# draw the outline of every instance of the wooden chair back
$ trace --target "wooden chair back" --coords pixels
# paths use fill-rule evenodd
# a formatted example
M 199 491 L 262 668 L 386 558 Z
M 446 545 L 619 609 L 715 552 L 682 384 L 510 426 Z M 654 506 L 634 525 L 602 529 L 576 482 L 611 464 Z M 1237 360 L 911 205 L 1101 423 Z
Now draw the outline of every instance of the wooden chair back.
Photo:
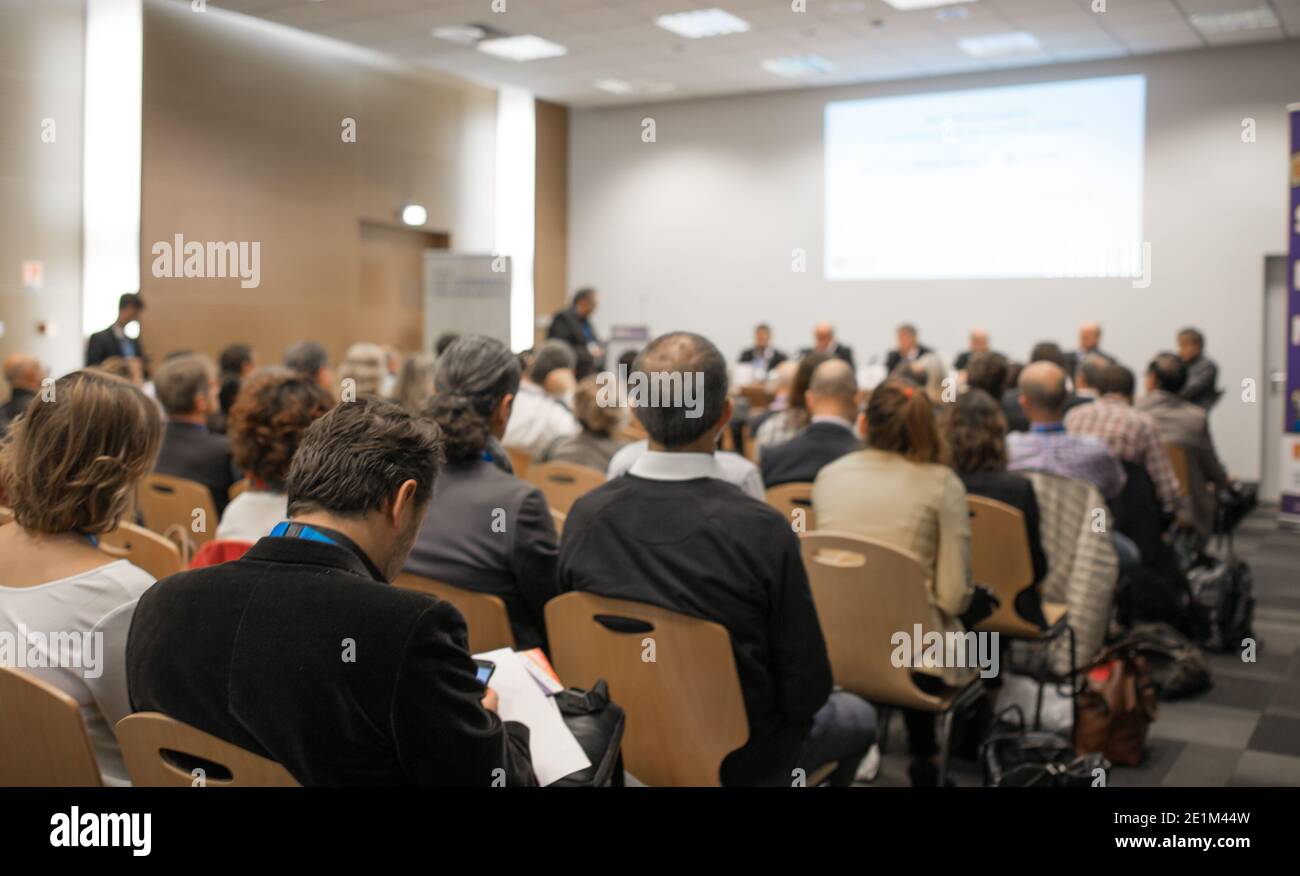
M 299 782 L 281 765 L 157 712 L 142 712 L 129 715 L 118 722 L 116 731 L 128 772 L 135 787 L 299 787 Z
M 507 447 L 506 451 L 514 472 L 517 477 L 524 478 L 530 468 L 532 457 L 528 452 L 520 449 Z
M 249 488 L 250 482 L 248 478 L 243 478 L 231 485 L 228 491 L 228 499 L 233 500 Z
M 931 629 L 932 610 L 927 597 L 925 571 L 916 557 L 880 542 L 844 533 L 814 532 L 801 535 L 801 547 L 836 684 L 875 703 L 938 712 L 946 706 L 946 698 L 929 694 L 917 687 L 908 666 L 895 666 L 892 658 L 898 647 L 893 640 L 896 633 L 906 633 L 915 650 L 923 645 L 915 639 L 918 624 L 923 638 Z
M 794 482 L 776 486 L 766 490 L 765 496 L 767 503 L 782 513 L 794 525 L 802 518 L 803 526 L 795 531 L 810 531 L 816 529 L 816 518 L 812 503 L 812 482 Z
M 181 550 L 173 541 L 145 528 L 126 522 L 120 522 L 117 528 L 111 532 L 99 537 L 100 550 L 112 556 L 126 559 L 150 574 L 156 579 L 162 579 L 183 569 Z
M 551 508 L 550 511 L 557 536 L 562 536 L 563 532 L 563 528 L 567 517 L 567 513 Z
M 200 546 L 215 537 L 218 519 L 210 491 L 203 485 L 193 481 L 168 475 L 153 473 L 143 479 L 137 492 L 138 507 L 145 526 L 150 530 L 174 541 L 180 549 L 183 563 L 187 563 Z M 196 511 L 202 511 L 202 531 L 195 531 Z
M 979 496 L 968 496 L 967 501 L 970 516 L 972 573 L 975 582 L 991 589 L 1000 601 L 998 608 L 975 628 L 979 631 L 997 632 L 1004 635 L 1028 638 L 1038 637 L 1042 629 L 1020 616 L 1015 609 L 1015 597 L 1033 584 L 1033 567 L 1023 512 L 1005 503 Z
M 548 462 L 532 465 L 524 478 L 541 489 L 550 507 L 567 515 L 576 499 L 606 482 L 605 473 L 596 469 L 567 462 Z
M 0 667 L 0 741 L 0 787 L 82 787 L 102 785 L 101 774 L 77 703 L 71 696 L 50 683 L 17 669 Z
M 402 572 L 393 581 L 395 586 L 428 594 L 454 605 L 465 619 L 468 631 L 470 653 L 480 653 L 506 647 L 515 648 L 515 642 L 506 607 L 502 599 L 494 595 L 472 591 L 418 575 Z
M 584 592 L 568 592 L 548 601 L 545 610 L 553 665 L 566 684 L 586 688 L 603 678 L 608 681 L 611 698 L 627 712 L 623 751 L 626 769 L 639 780 L 653 786 L 718 786 L 723 758 L 746 743 L 749 729 L 729 633 L 722 625 L 646 604 L 607 598 Z

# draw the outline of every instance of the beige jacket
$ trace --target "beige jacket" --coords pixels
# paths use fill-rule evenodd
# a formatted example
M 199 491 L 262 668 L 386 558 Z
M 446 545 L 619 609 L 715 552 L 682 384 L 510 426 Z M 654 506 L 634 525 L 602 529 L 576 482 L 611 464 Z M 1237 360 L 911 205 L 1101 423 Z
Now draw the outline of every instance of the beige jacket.
M 974 589 L 970 571 L 970 527 L 964 486 L 953 471 L 944 465 L 914 463 L 897 454 L 870 448 L 845 455 L 821 469 L 813 486 L 813 502 L 818 529 L 850 533 L 883 542 L 915 556 L 926 570 L 929 601 L 934 610 L 929 626 L 944 632 L 966 632 L 957 617 L 968 607 Z M 948 685 L 964 684 L 975 670 L 949 667 L 938 673 Z

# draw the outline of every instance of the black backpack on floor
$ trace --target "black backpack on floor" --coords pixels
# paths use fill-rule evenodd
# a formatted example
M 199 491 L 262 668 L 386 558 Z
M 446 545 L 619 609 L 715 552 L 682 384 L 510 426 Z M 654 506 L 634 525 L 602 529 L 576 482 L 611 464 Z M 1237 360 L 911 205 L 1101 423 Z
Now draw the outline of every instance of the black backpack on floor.
M 1147 623 L 1137 625 L 1131 629 L 1125 640 L 1133 645 L 1146 660 L 1157 695 L 1161 700 L 1173 700 L 1193 695 L 1209 688 L 1212 682 L 1209 663 L 1203 651 L 1189 639 L 1168 623 Z
M 1225 558 L 1206 556 L 1186 574 L 1192 597 L 1192 607 L 1201 619 L 1200 627 L 1209 631 L 1202 643 L 1206 650 L 1222 652 L 1240 650 L 1244 639 L 1253 637 L 1253 618 L 1255 602 L 1253 576 L 1248 564 L 1229 553 Z

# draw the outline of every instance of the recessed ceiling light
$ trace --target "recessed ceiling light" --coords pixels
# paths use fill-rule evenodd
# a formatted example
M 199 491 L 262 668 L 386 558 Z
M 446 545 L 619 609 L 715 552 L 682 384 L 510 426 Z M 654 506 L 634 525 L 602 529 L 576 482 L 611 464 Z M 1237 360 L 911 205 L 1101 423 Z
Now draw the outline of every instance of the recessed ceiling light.
M 981 59 L 998 58 L 1023 54 L 1031 54 L 1041 51 L 1041 45 L 1032 34 L 1022 31 L 990 34 L 962 38 L 958 40 L 959 47 L 970 56 Z
M 973 2 L 973 0 L 884 0 L 884 2 L 896 9 L 902 11 L 908 11 L 920 9 L 924 9 L 969 2 Z
M 453 25 L 434 28 L 430 33 L 435 37 L 451 42 L 471 47 L 486 36 L 484 28 L 473 25 Z
M 672 83 L 660 82 L 630 82 L 619 79 L 607 78 L 594 81 L 595 87 L 609 93 L 622 95 L 633 94 L 662 94 L 671 92 L 676 89 Z
M 655 18 L 655 23 L 660 27 L 681 36 L 694 39 L 746 32 L 750 29 L 749 23 L 723 10 L 716 8 L 705 9 L 662 15 Z
M 1225 33 L 1274 28 L 1278 26 L 1278 20 L 1272 9 L 1266 5 L 1251 9 L 1242 9 L 1212 13 L 1199 13 L 1190 15 L 1189 19 L 1193 26 L 1202 33 L 1211 35 Z
M 769 59 L 762 62 L 760 67 L 769 72 L 787 78 L 803 78 L 827 73 L 835 69 L 834 64 L 819 56 L 810 54 L 797 56 Z
M 567 54 L 568 48 L 533 35 L 521 35 L 483 40 L 477 44 L 476 48 L 488 54 L 520 62 L 562 56 Z

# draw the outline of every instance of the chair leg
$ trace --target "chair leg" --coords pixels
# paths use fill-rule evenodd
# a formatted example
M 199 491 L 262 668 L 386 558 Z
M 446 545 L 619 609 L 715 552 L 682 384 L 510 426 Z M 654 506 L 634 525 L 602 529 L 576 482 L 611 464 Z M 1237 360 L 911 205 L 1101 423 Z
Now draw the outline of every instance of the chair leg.
M 894 711 L 891 707 L 885 706 L 881 706 L 879 712 L 879 720 L 877 732 L 877 745 L 879 752 L 882 757 L 886 753 L 890 722 Z
M 946 787 L 951 750 L 951 738 L 955 707 L 942 713 L 940 717 L 940 761 L 938 775 L 938 787 Z

